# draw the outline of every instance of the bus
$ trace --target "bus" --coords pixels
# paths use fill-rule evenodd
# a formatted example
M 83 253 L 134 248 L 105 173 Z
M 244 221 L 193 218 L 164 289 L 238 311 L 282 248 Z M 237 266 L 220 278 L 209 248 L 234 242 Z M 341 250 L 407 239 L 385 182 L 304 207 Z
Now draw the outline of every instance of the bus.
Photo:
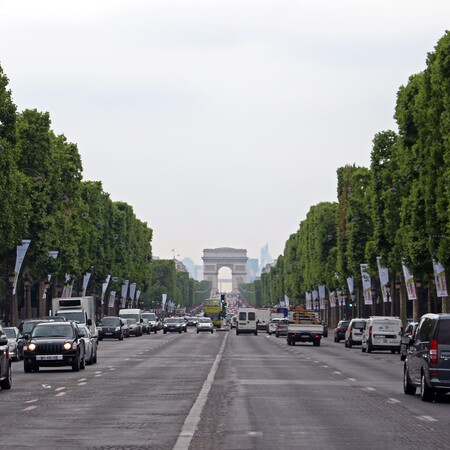
M 216 328 L 221 328 L 222 322 L 221 315 L 222 317 L 222 304 L 220 298 L 209 298 L 204 300 L 203 308 L 204 310 L 204 316 L 211 318 L 211 319 Z

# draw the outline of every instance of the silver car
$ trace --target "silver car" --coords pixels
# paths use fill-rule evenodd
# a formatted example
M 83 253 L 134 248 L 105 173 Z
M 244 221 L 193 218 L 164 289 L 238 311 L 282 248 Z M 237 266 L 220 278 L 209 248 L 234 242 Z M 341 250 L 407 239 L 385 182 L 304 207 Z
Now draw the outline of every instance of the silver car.
M 79 337 L 84 341 L 85 347 L 85 358 L 86 364 L 91 365 L 97 363 L 97 339 L 93 337 L 89 329 L 86 325 L 82 324 L 77 324 L 79 332 Z
M 23 353 L 24 339 L 20 337 L 20 333 L 18 327 L 4 327 L 3 329 L 8 341 L 9 352 L 11 357 L 12 361 L 17 361 L 23 359 Z
M 205 317 L 203 318 L 199 318 L 197 323 L 196 326 L 197 334 L 204 331 L 209 332 L 212 334 L 214 331 L 214 325 L 210 317 Z

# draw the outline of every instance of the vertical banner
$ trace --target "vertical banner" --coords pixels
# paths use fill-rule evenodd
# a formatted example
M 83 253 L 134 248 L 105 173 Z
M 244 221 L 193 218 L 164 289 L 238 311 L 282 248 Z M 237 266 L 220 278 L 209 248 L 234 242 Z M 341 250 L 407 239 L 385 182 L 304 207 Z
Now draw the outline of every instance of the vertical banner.
M 388 288 L 389 282 L 389 272 L 387 268 L 381 266 L 381 257 L 377 257 L 377 263 L 382 294 L 384 303 L 392 301 L 391 300 L 391 294 L 389 286 Z
M 308 309 L 308 310 L 312 309 L 311 300 L 311 292 L 307 291 L 305 292 L 306 304 L 306 309 Z
M 336 306 L 336 295 L 335 291 L 331 291 L 329 294 L 330 307 L 333 308 L 337 307 Z
M 312 292 L 313 300 L 313 308 L 314 310 L 319 309 L 318 295 L 318 291 L 317 290 L 313 290 Z
M 65 274 L 65 278 L 64 287 L 61 296 L 63 298 L 70 298 L 72 293 L 73 283 L 71 285 L 71 274 L 67 273 Z
M 109 284 L 110 278 L 111 280 L 111 275 L 107 275 L 106 279 L 104 283 L 102 283 L 101 303 L 102 306 L 104 303 L 104 298 Z
M 136 301 L 137 305 L 139 305 L 139 301 L 141 296 L 141 290 L 137 290 L 136 293 Z
M 110 293 L 108 305 L 109 308 L 114 308 L 115 305 L 115 301 L 116 291 L 111 291 Z
M 365 305 L 372 305 L 373 301 L 372 300 L 371 286 L 372 287 L 370 274 L 368 272 L 369 265 L 367 264 L 360 264 L 361 273 L 363 290 L 364 297 L 364 301 Z
M 319 298 L 321 299 L 325 299 L 326 297 L 326 290 L 325 285 L 320 285 L 318 286 L 319 294 Z
M 124 280 L 122 285 L 121 294 L 121 302 L 122 308 L 124 308 L 126 307 L 128 288 L 129 280 Z
M 131 298 L 130 307 L 131 309 L 134 305 L 135 296 L 136 288 L 136 283 L 134 282 L 130 284 L 130 293 L 129 297 Z
M 167 301 L 167 294 L 162 294 L 162 309 L 165 310 L 165 306 Z
M 354 292 L 354 277 L 348 277 L 347 280 L 347 282 L 349 293 L 351 296 Z
M 416 300 L 417 296 L 415 284 L 413 275 L 411 274 L 405 264 L 403 264 L 403 271 L 405 279 L 406 287 L 408 298 L 408 300 Z
M 16 294 L 16 290 L 18 278 L 20 271 L 21 267 L 29 246 L 31 242 L 31 240 L 22 240 L 22 245 L 18 245 L 16 251 L 16 260 L 14 273 L 13 294 L 14 295 Z
M 284 295 L 284 301 L 286 308 L 289 308 L 290 302 L 290 300 L 288 296 L 286 295 Z
M 440 263 L 433 261 L 433 265 L 435 278 L 435 282 L 437 294 L 437 297 L 446 297 L 448 296 L 448 292 L 446 283 L 445 272 L 444 267 Z
M 59 252 L 60 251 L 49 251 L 48 256 L 56 260 L 58 256 Z M 45 299 L 47 296 L 47 288 L 44 288 L 43 292 L 42 299 Z M 51 282 L 52 274 L 48 274 L 47 276 L 47 280 L 49 284 Z
M 86 272 L 83 277 L 82 295 L 83 296 L 85 296 L 86 290 L 87 292 L 87 287 L 91 276 L 91 272 Z

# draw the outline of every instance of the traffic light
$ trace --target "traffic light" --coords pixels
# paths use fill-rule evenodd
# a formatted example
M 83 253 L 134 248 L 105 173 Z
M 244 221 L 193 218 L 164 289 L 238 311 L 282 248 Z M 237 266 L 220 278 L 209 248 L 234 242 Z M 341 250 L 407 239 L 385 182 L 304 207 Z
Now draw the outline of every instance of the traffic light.
M 226 296 L 225 294 L 221 294 L 221 298 L 222 314 L 222 318 L 225 318 L 226 316 L 226 307 L 227 309 L 226 300 Z

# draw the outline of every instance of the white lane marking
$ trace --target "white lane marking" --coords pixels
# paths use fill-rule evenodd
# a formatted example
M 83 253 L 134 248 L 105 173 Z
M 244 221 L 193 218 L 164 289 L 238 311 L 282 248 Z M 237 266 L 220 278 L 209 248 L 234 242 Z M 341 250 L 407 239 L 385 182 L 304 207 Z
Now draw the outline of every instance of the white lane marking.
M 316 360 L 312 361 L 315 363 L 319 363 L 321 361 Z
M 109 370 L 111 371 L 115 371 L 117 369 L 115 368 L 110 368 Z
M 55 389 L 56 392 L 61 391 L 67 388 L 64 387 L 60 387 Z
M 58 396 L 58 397 L 66 395 L 66 392 L 61 392 L 57 394 L 54 396 Z
M 93 373 L 97 374 L 101 374 L 103 372 L 101 371 L 96 371 Z
M 370 387 L 366 387 L 361 389 L 365 389 L 370 391 L 374 391 L 377 389 Z
M 401 401 L 397 399 L 393 398 L 388 398 L 388 403 L 401 403 Z
M 26 401 L 23 403 L 28 404 L 33 403 L 38 401 L 38 399 L 33 399 L 31 400 Z
M 247 436 L 255 437 L 259 437 L 263 436 L 263 433 L 259 431 L 251 431 L 247 433 L 249 435 Z
M 46 384 L 42 384 L 42 387 L 48 389 L 52 388 L 51 387 L 51 385 Z
M 223 354 L 227 338 L 230 334 L 226 334 L 218 354 L 217 355 L 206 380 L 205 381 L 199 394 L 186 419 L 184 424 L 173 450 L 183 450 L 188 449 L 199 422 L 202 410 L 206 402 L 208 394 L 211 388 L 216 373 Z
M 424 415 L 422 416 L 418 416 L 416 417 L 420 420 L 431 422 L 437 422 L 437 420 L 430 416 Z
M 104 374 L 101 373 L 99 373 L 94 376 L 96 377 L 100 377 Z
M 346 379 L 353 382 L 357 380 L 353 378 L 352 378 L 348 378 Z
M 23 409 L 23 411 L 30 411 L 35 409 L 38 407 L 35 405 L 31 406 L 29 406 Z
M 335 371 L 331 373 L 335 374 L 341 374 L 341 372 L 339 371 Z
M 326 365 L 321 366 L 324 368 L 328 368 L 330 366 Z
M 81 382 L 77 384 L 80 386 L 82 386 L 87 384 L 87 382 Z
M 86 378 L 82 378 L 82 379 L 77 380 L 80 382 L 82 382 L 88 380 Z

